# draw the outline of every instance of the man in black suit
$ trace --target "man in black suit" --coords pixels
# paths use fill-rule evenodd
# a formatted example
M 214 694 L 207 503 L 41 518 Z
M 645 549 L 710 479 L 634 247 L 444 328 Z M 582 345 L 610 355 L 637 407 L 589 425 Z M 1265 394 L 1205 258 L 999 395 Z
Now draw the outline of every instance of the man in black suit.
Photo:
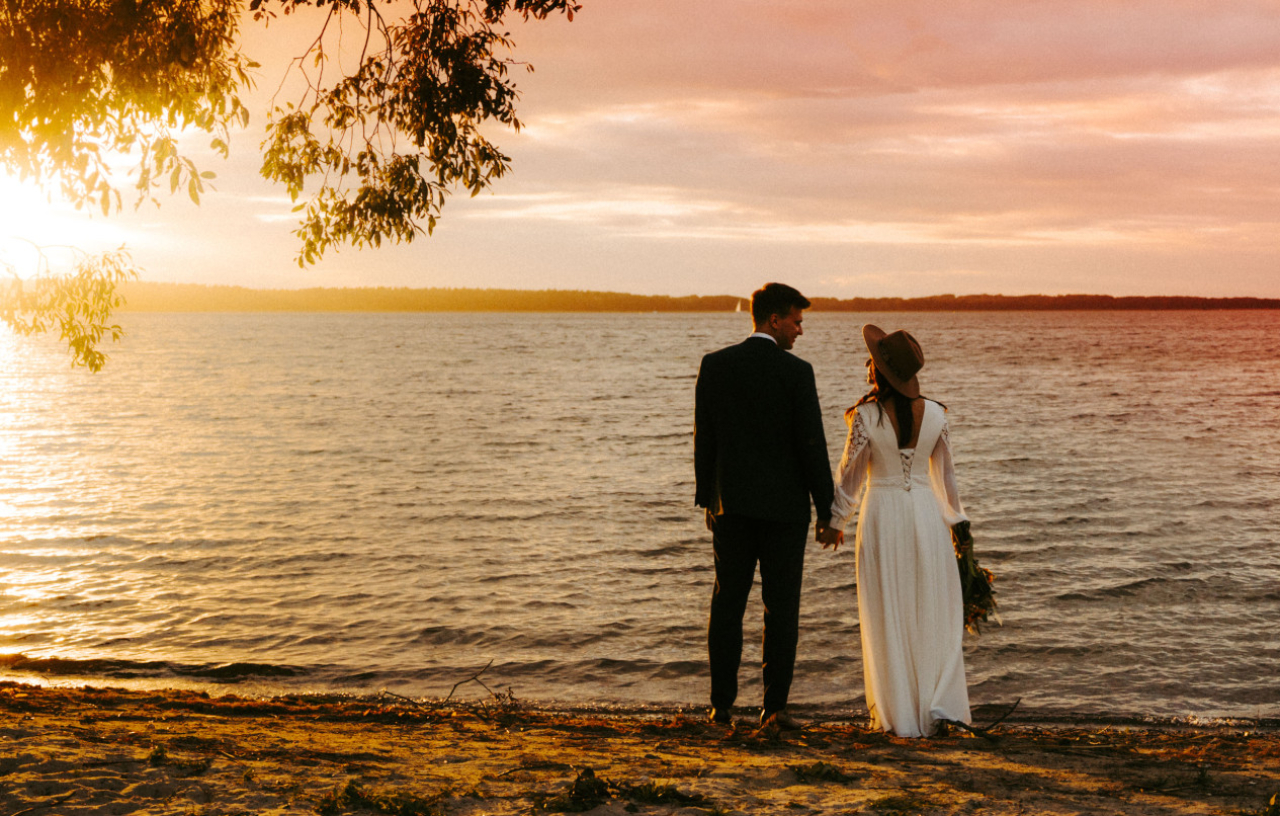
M 798 290 L 780 283 L 769 283 L 752 295 L 753 334 L 743 342 L 704 356 L 696 385 L 695 436 L 696 505 L 705 508 L 707 524 L 713 536 L 716 578 L 708 631 L 713 722 L 728 723 L 737 694 L 744 611 L 759 563 L 764 610 L 762 724 L 788 729 L 800 727 L 785 711 L 794 669 L 804 555 L 809 525 L 811 496 L 817 515 L 817 538 L 825 544 L 838 542 L 843 534 L 829 527 L 834 488 L 812 365 L 788 353 L 802 331 L 803 311 L 811 304 Z

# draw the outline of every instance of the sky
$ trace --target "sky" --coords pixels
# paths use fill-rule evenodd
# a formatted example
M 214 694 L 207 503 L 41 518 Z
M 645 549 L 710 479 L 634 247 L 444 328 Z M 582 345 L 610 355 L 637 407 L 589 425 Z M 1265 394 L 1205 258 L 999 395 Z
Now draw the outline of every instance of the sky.
M 198 208 L 182 194 L 108 219 L 82 216 L 10 180 L 0 178 L 0 258 L 21 267 L 27 240 L 99 249 L 126 243 L 148 280 L 292 288 L 319 286 L 475 287 L 585 289 L 673 295 L 747 294 L 767 280 L 787 281 L 812 297 L 915 297 L 950 293 L 1168 295 L 1280 297 L 1280 2 L 1215 2 L 848 0 L 586 0 L 573 21 L 510 22 L 516 58 L 537 68 L 516 73 L 522 131 L 487 131 L 512 160 L 513 170 L 488 193 L 452 196 L 433 235 L 404 246 L 342 251 L 307 269 L 298 269 L 288 197 L 257 174 L 266 107 L 288 60 L 319 21 L 302 13 L 270 27 L 246 22 L 245 50 L 262 64 L 250 127 L 234 136 L 230 161 L 216 158 L 199 135 L 183 140 L 199 164 L 219 175 Z

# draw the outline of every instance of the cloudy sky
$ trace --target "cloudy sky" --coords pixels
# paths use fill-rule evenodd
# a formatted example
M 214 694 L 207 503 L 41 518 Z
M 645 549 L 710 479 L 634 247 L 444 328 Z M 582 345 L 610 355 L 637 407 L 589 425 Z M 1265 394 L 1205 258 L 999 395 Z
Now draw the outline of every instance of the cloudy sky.
M 599 289 L 654 294 L 746 294 L 766 279 L 789 281 L 811 295 L 846 297 L 987 293 L 1086 293 L 1280 297 L 1280 2 L 1099 0 L 922 2 L 910 0 L 586 0 L 576 19 L 512 25 L 517 58 L 537 66 L 535 74 L 518 73 L 524 131 L 490 134 L 513 159 L 514 171 L 488 195 L 452 198 L 434 235 L 402 248 L 342 252 L 305 271 L 295 267 L 288 198 L 256 175 L 267 92 L 255 96 L 255 119 L 223 163 L 192 142 L 219 187 L 197 208 L 182 195 L 113 219 L 77 220 L 32 192 L 0 180 L 6 228 L 0 229 L 0 251 L 17 252 L 2 233 L 94 247 L 127 241 L 149 279 L 273 287 L 389 285 Z M 250 27 L 245 48 L 264 65 L 259 85 L 273 91 L 282 65 L 311 19 L 300 15 L 284 25 Z

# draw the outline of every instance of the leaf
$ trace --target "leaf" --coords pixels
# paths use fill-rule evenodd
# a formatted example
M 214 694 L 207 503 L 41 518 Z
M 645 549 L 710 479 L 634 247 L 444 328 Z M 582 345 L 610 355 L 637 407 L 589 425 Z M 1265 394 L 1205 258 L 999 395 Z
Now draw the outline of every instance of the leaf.
M 299 236 L 313 241 L 301 258 L 311 264 L 342 244 L 368 246 L 413 239 L 450 189 L 466 188 L 473 196 L 504 174 L 509 160 L 478 134 L 494 122 L 518 130 L 517 90 L 509 77 L 511 38 L 503 29 L 506 14 L 542 20 L 558 12 L 573 20 L 581 5 L 573 0 L 425 0 L 391 22 L 374 12 L 373 0 L 92 0 L 2 2 L 0 69 L 6 77 L 21 77 L 32 105 L 18 114 L 52 126 L 34 129 L 22 151 L 5 152 L 11 174 L 44 182 L 61 177 L 64 196 L 78 207 L 112 209 L 101 187 L 82 183 L 87 172 L 101 165 L 103 154 L 121 154 L 137 161 L 137 200 L 161 204 L 153 193 L 167 172 L 172 196 L 186 179 L 188 194 L 196 203 L 214 174 L 200 171 L 180 153 L 178 137 L 191 128 L 208 132 L 212 151 L 228 156 L 228 132 L 248 123 L 249 111 L 240 98 L 260 64 L 242 54 L 244 11 L 260 22 L 295 13 L 312 21 L 321 37 L 288 68 L 303 90 L 292 101 L 270 104 L 267 138 L 261 146 L 263 176 L 284 186 L 294 201 L 306 190 L 321 204 L 301 220 Z M 344 67 L 323 34 L 349 22 L 373 28 L 364 61 Z

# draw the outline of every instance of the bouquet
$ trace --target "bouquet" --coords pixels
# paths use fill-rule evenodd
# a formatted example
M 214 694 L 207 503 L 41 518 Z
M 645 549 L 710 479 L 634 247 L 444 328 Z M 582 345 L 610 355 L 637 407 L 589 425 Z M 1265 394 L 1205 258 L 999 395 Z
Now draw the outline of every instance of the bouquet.
M 991 571 L 979 565 L 973 551 L 973 540 L 970 530 L 970 521 L 961 521 L 951 528 L 962 590 L 965 629 L 974 635 L 979 634 L 979 623 L 985 623 L 993 616 L 996 623 L 1001 623 L 992 587 L 995 576 Z

